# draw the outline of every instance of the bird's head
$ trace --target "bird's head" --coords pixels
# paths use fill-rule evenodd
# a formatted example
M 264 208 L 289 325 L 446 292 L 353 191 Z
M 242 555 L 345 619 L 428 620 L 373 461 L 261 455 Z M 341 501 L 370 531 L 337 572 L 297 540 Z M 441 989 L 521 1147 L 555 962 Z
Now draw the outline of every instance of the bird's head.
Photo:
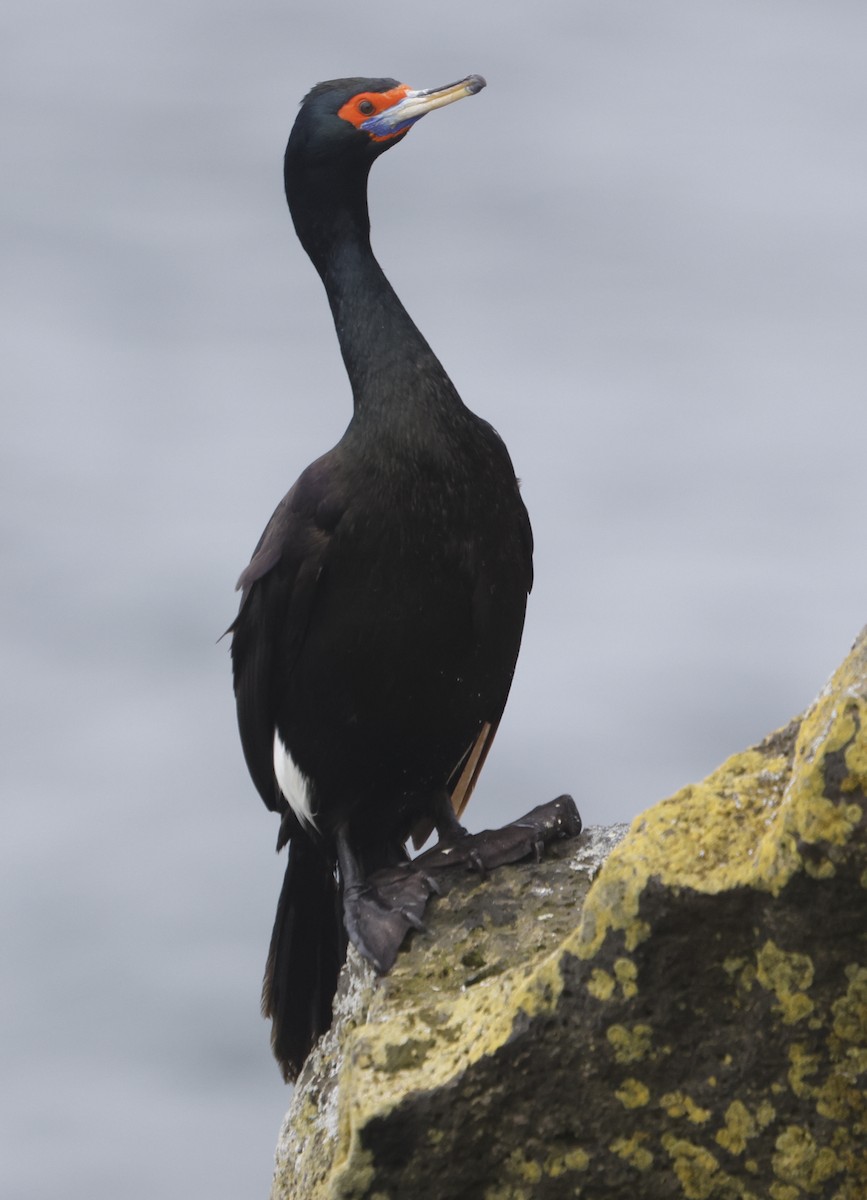
M 393 79 L 352 78 L 318 83 L 303 100 L 286 148 L 284 175 L 287 200 L 299 238 L 314 262 L 321 266 L 323 252 L 335 243 L 341 229 L 353 228 L 363 238 L 369 229 L 367 210 L 367 177 L 371 165 L 379 155 L 402 139 L 413 124 L 427 113 L 480 91 L 486 84 L 480 75 L 472 75 L 460 81 L 438 88 L 415 90 Z
M 411 126 L 427 113 L 478 92 L 487 85 L 480 75 L 472 75 L 460 81 L 438 88 L 415 90 L 393 79 L 354 78 L 329 81 L 317 84 L 303 100 L 287 146 L 287 163 L 320 163 L 337 158 L 347 161 L 370 162 L 378 155 L 403 138 Z

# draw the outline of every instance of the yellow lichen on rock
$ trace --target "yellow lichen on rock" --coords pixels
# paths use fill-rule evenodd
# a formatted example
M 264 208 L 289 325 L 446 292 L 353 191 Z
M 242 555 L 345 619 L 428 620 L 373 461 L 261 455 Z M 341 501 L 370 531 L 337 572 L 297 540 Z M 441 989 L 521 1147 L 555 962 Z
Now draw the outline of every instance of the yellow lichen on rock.
M 798 1200 L 803 1194 L 798 1187 L 787 1184 L 782 1184 L 778 1182 L 772 1182 L 769 1187 L 769 1195 L 772 1200 Z
M 816 1087 L 809 1080 L 819 1072 L 821 1065 L 821 1059 L 818 1053 L 808 1051 L 802 1042 L 794 1042 L 789 1045 L 788 1054 L 790 1065 L 787 1075 L 788 1082 L 793 1093 L 799 1097 L 809 1097 L 815 1095 Z
M 750 1139 L 754 1137 L 758 1131 L 757 1121 L 743 1102 L 735 1099 L 727 1108 L 725 1114 L 725 1127 L 715 1134 L 715 1139 L 718 1144 L 732 1154 L 739 1155 L 744 1152 Z
M 637 1133 L 628 1138 L 620 1137 L 613 1140 L 608 1147 L 609 1151 L 642 1172 L 649 1171 L 654 1162 L 654 1157 L 646 1144 L 649 1139 L 649 1135 L 645 1133 Z
M 650 1097 L 650 1093 L 648 1087 L 640 1081 L 630 1077 L 623 1081 L 614 1093 L 617 1098 L 625 1108 L 632 1109 L 642 1107 L 648 1104 Z
M 756 872 L 755 858 L 758 840 L 782 802 L 790 759 L 778 750 L 781 737 L 768 739 L 764 745 L 732 757 L 702 783 L 688 786 L 634 820 L 628 836 L 612 853 L 586 899 L 575 951 L 581 958 L 593 958 L 609 932 L 622 931 L 627 949 L 633 949 L 647 938 L 650 929 L 639 916 L 640 897 L 651 878 L 712 893 L 753 882 Z
M 777 825 L 763 845 L 760 857 L 769 884 L 776 893 L 800 867 L 816 878 L 831 877 L 840 851 L 864 821 L 863 799 L 867 788 L 867 746 L 864 734 L 867 721 L 867 639 L 863 632 L 849 655 L 803 718 L 784 806 Z
M 591 972 L 587 984 L 587 991 L 595 998 L 599 1000 L 609 1000 L 614 992 L 616 984 L 614 977 L 608 972 L 600 968 L 594 968 Z
M 661 1139 L 662 1145 L 672 1161 L 673 1167 L 687 1200 L 709 1200 L 718 1189 L 722 1181 L 720 1164 L 717 1158 L 708 1150 L 685 1139 L 666 1133 Z
M 507 1168 L 510 1172 L 523 1181 L 530 1184 L 538 1184 L 542 1177 L 542 1169 L 539 1163 L 527 1157 L 521 1149 L 515 1149 L 507 1160 Z
M 845 976 L 848 981 L 846 991 L 832 1006 L 833 1022 L 833 1032 L 841 1042 L 850 1043 L 851 1047 L 867 1048 L 867 965 L 852 963 L 845 968 Z
M 589 1154 L 584 1150 L 577 1147 L 571 1150 L 549 1155 L 543 1164 L 543 1174 L 556 1179 L 569 1172 L 580 1172 L 586 1170 L 590 1163 Z
M 819 1186 L 840 1172 L 843 1166 L 832 1148 L 819 1146 L 809 1129 L 791 1124 L 776 1139 L 773 1166 L 775 1173 L 781 1182 L 794 1184 L 808 1193 L 815 1191 Z
M 630 1028 L 616 1024 L 609 1027 L 606 1033 L 607 1039 L 613 1050 L 615 1059 L 619 1064 L 627 1064 L 642 1060 L 650 1056 L 652 1049 L 652 1030 L 650 1026 L 643 1024 L 636 1024 Z
M 387 1021 L 379 1020 L 380 1000 L 374 996 L 367 1022 L 350 1036 L 346 1048 L 347 1066 L 353 1079 L 348 1090 L 354 1111 L 384 1113 L 409 1090 L 435 1088 L 498 1049 L 508 1039 L 518 1013 L 531 1017 L 553 1008 L 563 987 L 558 955 L 550 955 L 528 975 L 523 970 L 505 971 L 449 998 L 448 1010 L 434 1028 L 424 1023 L 419 1009 L 413 1004 L 397 1010 L 390 1003 Z M 426 1048 L 424 1053 L 406 1053 L 406 1047 Z M 433 1056 L 426 1052 L 434 1043 L 438 1049 Z
M 709 893 L 749 885 L 778 894 L 798 869 L 821 879 L 834 871 L 833 849 L 843 847 L 865 820 L 863 798 L 867 789 L 867 739 L 861 732 L 867 728 L 867 638 L 864 633 L 804 718 L 769 737 L 760 745 L 732 756 L 701 783 L 689 785 L 636 818 L 626 839 L 611 854 L 587 898 L 575 950 L 582 958 L 593 959 L 609 932 L 621 932 L 631 950 L 647 937 L 647 929 L 639 914 L 641 895 L 650 880 Z M 836 786 L 841 797 L 828 796 L 829 779 L 840 774 L 839 761 L 846 769 Z M 805 855 L 804 848 L 820 851 Z
M 548 1155 L 542 1162 L 528 1156 L 518 1148 L 510 1154 L 504 1166 L 509 1179 L 485 1189 L 484 1200 L 532 1200 L 541 1184 L 547 1179 L 561 1179 L 568 1174 L 584 1171 L 589 1163 L 589 1156 L 582 1150 L 576 1149 Z M 578 1187 L 566 1194 L 581 1195 Z M 448 1187 L 444 1180 L 443 1187 Z
M 660 1099 L 660 1105 L 671 1118 L 687 1118 L 692 1124 L 701 1125 L 710 1120 L 711 1114 L 710 1110 L 699 1105 L 681 1090 L 677 1090 L 663 1095 Z
M 614 975 L 620 987 L 622 995 L 627 999 L 636 995 L 638 990 L 636 982 L 638 972 L 635 964 L 631 959 L 619 958 L 614 961 Z
M 773 992 L 778 1002 L 778 1009 L 785 1024 L 795 1024 L 811 1014 L 815 1006 L 806 993 L 813 981 L 814 970 L 813 963 L 807 955 L 795 952 L 787 953 L 769 939 L 758 951 L 756 980 L 766 990 Z

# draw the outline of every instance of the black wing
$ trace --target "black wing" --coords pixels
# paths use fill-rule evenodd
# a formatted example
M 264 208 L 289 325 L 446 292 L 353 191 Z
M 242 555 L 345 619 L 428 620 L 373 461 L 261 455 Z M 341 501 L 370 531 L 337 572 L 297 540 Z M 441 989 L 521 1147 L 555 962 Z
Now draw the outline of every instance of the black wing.
M 300 652 L 314 605 L 317 588 L 334 531 L 343 511 L 334 471 L 329 470 L 329 454 L 308 468 L 277 507 L 236 587 L 242 591 L 239 613 L 230 629 L 232 636 L 231 654 L 240 734 L 246 762 L 254 783 L 268 808 L 284 814 L 288 806 L 277 787 L 273 771 L 273 744 L 276 712 L 280 691 Z

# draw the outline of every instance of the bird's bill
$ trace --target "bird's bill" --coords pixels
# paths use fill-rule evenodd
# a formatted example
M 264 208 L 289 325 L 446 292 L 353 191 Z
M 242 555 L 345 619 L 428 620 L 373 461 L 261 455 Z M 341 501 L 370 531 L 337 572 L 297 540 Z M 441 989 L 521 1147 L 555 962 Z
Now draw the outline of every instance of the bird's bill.
M 486 86 L 486 81 L 482 76 L 475 74 L 456 82 L 441 87 L 421 90 L 403 89 L 397 102 L 372 116 L 358 126 L 377 140 L 391 138 L 404 131 L 423 116 L 432 111 L 479 92 Z

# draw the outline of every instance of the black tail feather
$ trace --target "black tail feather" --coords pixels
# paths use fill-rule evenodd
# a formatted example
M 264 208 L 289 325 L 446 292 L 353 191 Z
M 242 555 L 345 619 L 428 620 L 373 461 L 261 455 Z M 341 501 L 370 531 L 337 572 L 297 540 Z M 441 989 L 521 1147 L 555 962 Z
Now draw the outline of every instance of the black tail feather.
M 338 977 L 346 952 L 340 893 L 332 865 L 319 847 L 301 832 L 292 837 L 285 876 L 278 904 L 265 973 L 262 996 L 262 1014 L 272 1021 L 272 1048 L 287 1083 L 295 1079 L 316 1039 L 329 1028 Z

